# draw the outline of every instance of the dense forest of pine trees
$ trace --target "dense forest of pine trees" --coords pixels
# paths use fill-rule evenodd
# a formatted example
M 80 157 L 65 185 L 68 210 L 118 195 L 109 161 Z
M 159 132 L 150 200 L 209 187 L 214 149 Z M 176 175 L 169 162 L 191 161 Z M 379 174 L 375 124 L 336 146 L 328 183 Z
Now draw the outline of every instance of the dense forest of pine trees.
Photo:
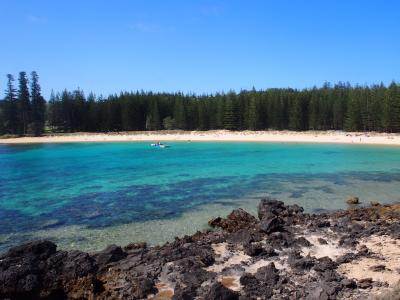
M 0 102 L 0 134 L 39 135 L 46 131 L 57 132 L 78 132 L 82 131 L 97 132 L 174 129 L 193 130 L 227 129 L 232 130 L 263 130 L 267 129 L 373 131 L 400 132 L 400 85 L 394 82 L 389 85 L 357 86 L 353 87 L 349 84 L 339 83 L 333 86 L 327 82 L 323 87 L 303 90 L 289 89 L 275 89 L 220 93 L 212 95 L 187 95 L 176 93 L 127 92 L 105 98 L 90 94 L 86 97 L 81 90 L 69 91 L 65 90 L 59 94 L 52 93 L 47 103 L 41 95 L 37 72 L 32 72 L 29 81 L 25 72 L 20 72 L 18 80 L 18 90 L 14 86 L 14 79 L 12 75 L 7 75 L 7 86 L 4 100 Z

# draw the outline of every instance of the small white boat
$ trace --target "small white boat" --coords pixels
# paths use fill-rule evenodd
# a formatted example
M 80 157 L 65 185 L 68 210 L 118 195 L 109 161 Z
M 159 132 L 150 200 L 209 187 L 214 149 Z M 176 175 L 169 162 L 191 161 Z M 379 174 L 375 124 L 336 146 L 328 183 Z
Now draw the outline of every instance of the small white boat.
M 153 147 L 164 148 L 168 148 L 169 146 L 170 145 L 163 144 L 159 142 L 157 143 L 152 143 L 151 146 Z

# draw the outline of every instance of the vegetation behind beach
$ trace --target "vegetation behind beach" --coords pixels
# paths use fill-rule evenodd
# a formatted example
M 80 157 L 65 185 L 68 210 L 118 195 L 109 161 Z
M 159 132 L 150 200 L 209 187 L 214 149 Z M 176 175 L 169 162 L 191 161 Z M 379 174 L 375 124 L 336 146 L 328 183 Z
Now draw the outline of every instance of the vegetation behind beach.
M 52 94 L 47 102 L 41 96 L 37 73 L 32 71 L 30 83 L 25 72 L 20 72 L 18 80 L 18 90 L 14 86 L 14 77 L 9 73 L 5 98 L 0 103 L 0 134 L 23 135 L 40 135 L 46 131 L 55 132 L 95 132 L 161 130 L 165 129 L 198 130 L 226 129 L 231 130 L 264 130 L 268 129 L 301 131 L 310 130 L 380 131 L 385 132 L 400 132 L 400 85 L 394 82 L 387 86 L 382 84 L 370 86 L 352 86 L 346 82 L 333 85 L 326 83 L 321 87 L 301 90 L 288 88 L 280 89 L 255 90 L 201 95 L 177 93 L 157 93 L 140 91 L 132 92 L 124 92 L 106 97 L 96 96 L 91 92 L 87 97 L 82 90 L 64 91 Z

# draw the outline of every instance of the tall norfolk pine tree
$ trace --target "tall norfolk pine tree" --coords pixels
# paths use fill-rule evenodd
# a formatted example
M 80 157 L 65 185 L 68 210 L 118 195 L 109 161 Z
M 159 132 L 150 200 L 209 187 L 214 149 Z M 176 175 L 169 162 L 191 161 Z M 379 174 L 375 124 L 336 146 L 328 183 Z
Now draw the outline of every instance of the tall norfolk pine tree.
M 226 96 L 226 99 L 224 109 L 224 129 L 233 130 L 237 130 L 239 126 L 238 114 L 237 107 L 234 97 L 235 97 L 233 93 L 228 93 L 230 94 Z
M 248 120 L 248 124 L 247 128 L 251 130 L 258 130 L 259 128 L 260 123 L 259 116 L 259 106 L 256 98 L 253 96 L 250 100 L 248 111 L 248 115 L 247 120 Z
M 7 74 L 7 88 L 5 92 L 4 107 L 3 111 L 4 123 L 4 128 L 7 133 L 13 134 L 17 134 L 18 122 L 18 111 L 16 94 L 16 90 L 13 84 L 14 78 L 11 74 Z
M 45 101 L 41 94 L 41 89 L 38 80 L 38 75 L 34 70 L 31 74 L 31 113 L 32 113 L 31 117 L 32 121 L 31 126 L 31 130 L 34 135 L 40 135 L 44 132 L 45 120 Z
M 30 98 L 28 86 L 28 80 L 25 72 L 20 72 L 19 75 L 18 103 L 17 103 L 19 115 L 18 127 L 17 132 L 20 134 L 25 135 L 28 131 L 28 126 L 31 120 L 31 115 Z

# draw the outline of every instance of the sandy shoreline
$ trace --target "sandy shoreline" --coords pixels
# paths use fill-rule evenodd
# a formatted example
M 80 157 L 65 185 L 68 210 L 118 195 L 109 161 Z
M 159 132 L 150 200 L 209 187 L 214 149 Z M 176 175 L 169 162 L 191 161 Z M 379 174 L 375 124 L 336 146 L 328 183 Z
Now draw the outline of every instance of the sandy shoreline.
M 84 133 L 62 134 L 49 135 L 37 137 L 0 138 L 0 144 L 19 144 L 42 143 L 58 143 L 81 142 L 107 142 L 152 141 L 184 141 L 243 142 L 277 142 L 300 143 L 331 143 L 354 144 L 389 145 L 400 146 L 400 134 L 394 134 L 370 132 L 371 133 L 353 132 L 325 131 L 309 131 L 305 132 L 283 131 L 248 131 L 234 132 L 223 130 L 216 130 L 212 131 L 167 131 L 145 132 L 94 133 Z

